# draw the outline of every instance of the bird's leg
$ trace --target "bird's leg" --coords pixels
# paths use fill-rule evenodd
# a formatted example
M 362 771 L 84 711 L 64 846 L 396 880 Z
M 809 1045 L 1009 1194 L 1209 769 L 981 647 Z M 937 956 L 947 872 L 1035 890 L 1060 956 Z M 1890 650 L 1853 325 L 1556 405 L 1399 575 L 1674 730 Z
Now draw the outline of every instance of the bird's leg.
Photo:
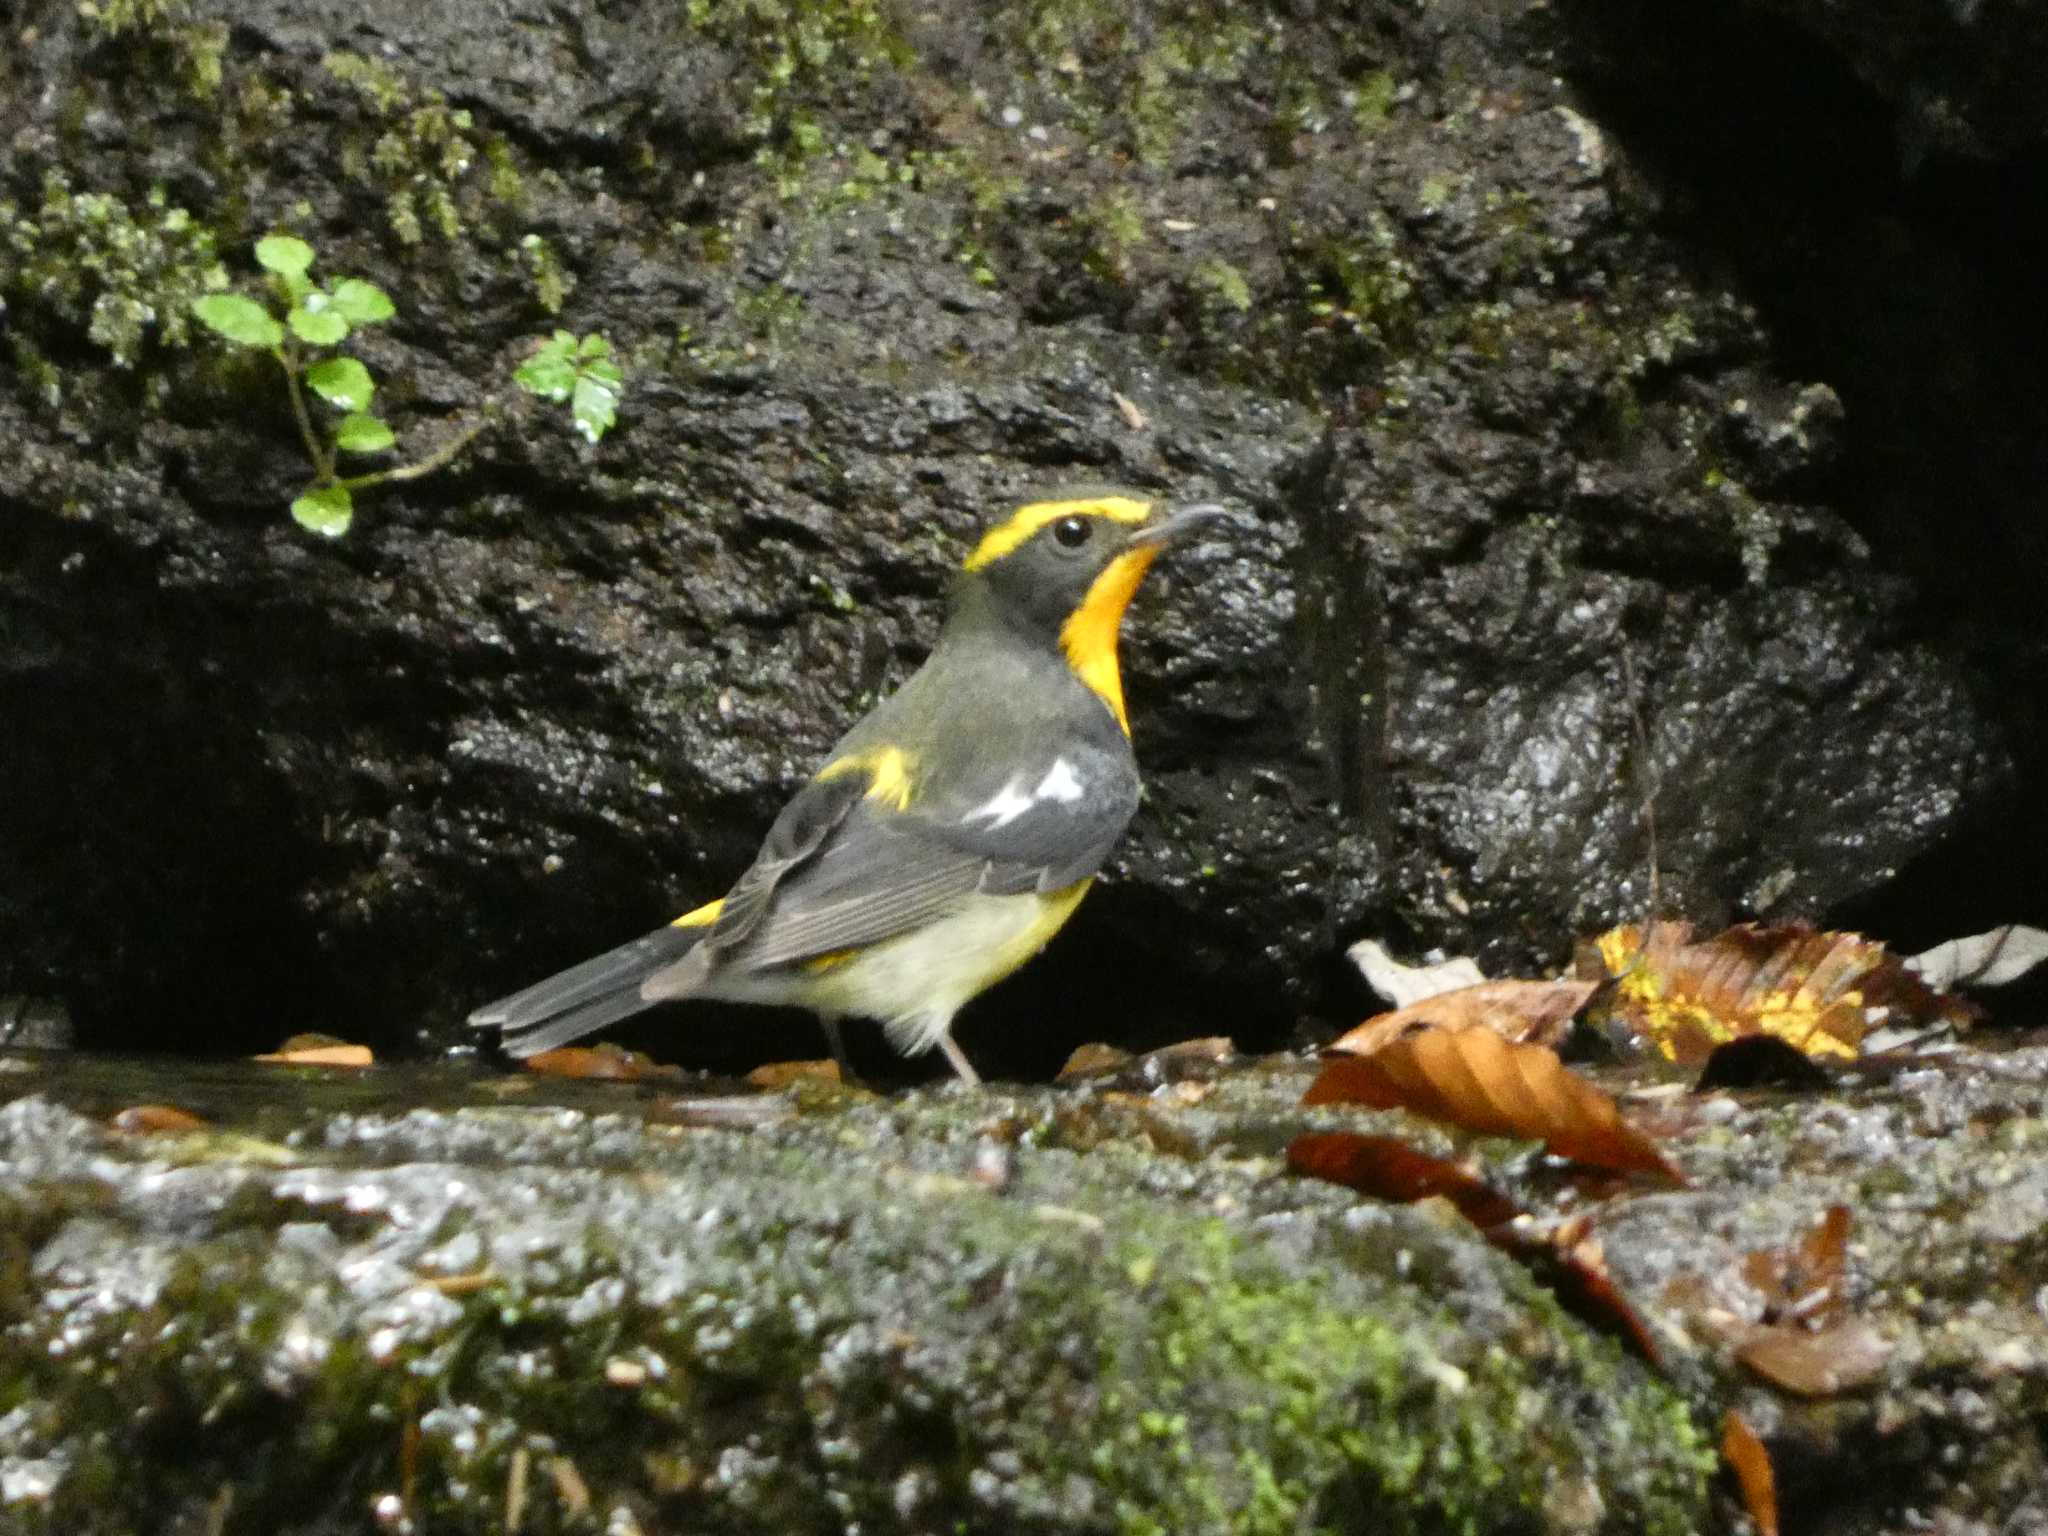
M 961 1049 L 947 1030 L 939 1033 L 935 1042 L 945 1055 L 959 1078 L 967 1085 L 980 1087 L 982 1080 Z
M 832 1057 L 838 1067 L 842 1081 L 851 1084 L 857 1084 L 861 1081 L 851 1064 L 845 1050 L 842 1027 L 842 1015 L 832 1012 L 819 1011 L 817 1017 L 827 1037 Z

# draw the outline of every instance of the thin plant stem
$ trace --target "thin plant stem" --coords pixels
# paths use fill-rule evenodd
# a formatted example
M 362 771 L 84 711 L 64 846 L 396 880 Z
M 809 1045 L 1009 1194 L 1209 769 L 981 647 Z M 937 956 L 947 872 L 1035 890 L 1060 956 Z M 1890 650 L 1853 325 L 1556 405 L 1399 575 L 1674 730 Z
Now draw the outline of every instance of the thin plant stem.
M 485 411 L 473 422 L 425 458 L 402 466 L 339 479 L 336 483 L 351 491 L 391 482 L 409 481 L 428 475 L 444 467 L 463 451 L 493 419 L 487 406 Z
M 272 350 L 286 376 L 289 395 L 302 440 L 314 464 L 317 483 L 331 483 L 335 477 L 334 461 L 330 452 L 322 446 L 314 429 L 300 385 L 296 358 L 282 346 Z

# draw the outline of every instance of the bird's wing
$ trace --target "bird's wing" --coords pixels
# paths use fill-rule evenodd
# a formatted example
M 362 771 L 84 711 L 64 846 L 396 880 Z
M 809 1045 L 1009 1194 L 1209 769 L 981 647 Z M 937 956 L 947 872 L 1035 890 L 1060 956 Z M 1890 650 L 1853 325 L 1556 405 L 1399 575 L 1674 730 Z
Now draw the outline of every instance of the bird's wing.
M 1138 803 L 1135 769 L 1125 759 L 1090 748 L 1069 748 L 1042 767 L 1020 768 L 997 792 L 976 803 L 922 800 L 900 810 L 885 799 L 858 795 L 843 807 L 800 859 L 784 858 L 758 899 L 743 940 L 723 950 L 722 961 L 751 969 L 782 965 L 874 944 L 934 921 L 975 893 L 1006 895 L 1060 890 L 1097 872 Z M 734 891 L 738 897 L 766 864 L 765 856 Z

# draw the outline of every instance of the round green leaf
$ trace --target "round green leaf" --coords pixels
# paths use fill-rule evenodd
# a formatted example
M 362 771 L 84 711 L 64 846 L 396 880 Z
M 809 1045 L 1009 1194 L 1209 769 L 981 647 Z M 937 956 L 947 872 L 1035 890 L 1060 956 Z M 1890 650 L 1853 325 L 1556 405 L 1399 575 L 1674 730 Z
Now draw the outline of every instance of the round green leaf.
M 578 431 L 592 444 L 596 444 L 615 423 L 619 391 L 615 382 L 607 382 L 588 372 L 578 378 L 574 389 L 571 410 Z
M 329 295 L 332 306 L 353 326 L 385 322 L 393 318 L 396 312 L 393 303 L 381 289 L 362 279 L 346 278 L 333 285 Z
M 567 400 L 576 380 L 574 365 L 559 355 L 544 349 L 530 358 L 515 371 L 514 380 L 530 394 L 557 403 Z
M 314 292 L 308 294 L 292 308 L 286 320 L 294 334 L 310 344 L 320 346 L 334 345 L 345 339 L 349 332 L 349 325 L 344 316 L 331 306 L 325 294 Z
M 258 240 L 255 249 L 256 259 L 265 269 L 286 278 L 303 277 L 313 262 L 315 253 L 310 245 L 301 239 L 286 235 L 270 235 Z
M 372 453 L 389 449 L 395 443 L 395 436 L 389 425 L 382 419 L 366 413 L 356 412 L 344 417 L 336 428 L 336 443 L 340 449 L 353 453 Z
M 282 344 L 285 334 L 278 322 L 263 306 L 244 296 L 230 293 L 211 293 L 196 298 L 191 305 L 194 316 L 214 332 L 237 345 L 259 348 L 273 348 Z
M 345 486 L 329 485 L 306 491 L 291 503 L 291 515 L 302 527 L 325 537 L 336 538 L 346 533 L 352 522 L 353 510 L 352 494 Z
M 305 376 L 307 385 L 328 402 L 346 411 L 359 412 L 367 410 L 375 388 L 374 382 L 366 367 L 354 358 L 341 357 L 324 360 L 309 369 Z

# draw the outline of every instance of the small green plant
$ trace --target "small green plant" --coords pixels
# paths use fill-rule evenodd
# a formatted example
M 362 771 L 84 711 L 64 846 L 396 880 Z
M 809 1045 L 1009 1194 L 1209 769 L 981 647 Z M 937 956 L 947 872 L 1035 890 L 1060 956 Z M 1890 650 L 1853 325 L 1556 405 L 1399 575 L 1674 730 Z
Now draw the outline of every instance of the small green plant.
M 616 422 L 616 406 L 623 387 L 623 372 L 611 357 L 610 343 L 603 335 L 594 333 L 578 339 L 572 332 L 557 330 L 514 374 L 515 381 L 529 393 L 555 403 L 568 403 L 576 429 L 590 444 L 597 444 Z
M 397 309 L 381 288 L 359 277 L 343 277 L 318 285 L 311 275 L 316 255 L 310 244 L 291 235 L 271 234 L 256 242 L 255 258 L 269 276 L 270 303 L 236 292 L 212 292 L 192 300 L 191 311 L 210 330 L 234 346 L 268 352 L 283 371 L 295 422 L 314 469 L 312 481 L 290 504 L 292 518 L 311 532 L 337 538 L 352 526 L 355 493 L 381 484 L 418 479 L 446 467 L 491 422 L 495 400 L 488 400 L 476 418 L 433 451 L 413 461 L 346 475 L 341 470 L 344 455 L 361 457 L 388 452 L 397 445 L 390 423 L 370 410 L 377 383 L 362 360 L 336 351 L 355 331 L 394 319 Z M 613 426 L 624 377 L 605 337 L 557 331 L 512 375 L 517 385 L 537 397 L 569 404 L 577 430 L 593 445 Z M 316 417 L 309 393 L 332 413 Z

